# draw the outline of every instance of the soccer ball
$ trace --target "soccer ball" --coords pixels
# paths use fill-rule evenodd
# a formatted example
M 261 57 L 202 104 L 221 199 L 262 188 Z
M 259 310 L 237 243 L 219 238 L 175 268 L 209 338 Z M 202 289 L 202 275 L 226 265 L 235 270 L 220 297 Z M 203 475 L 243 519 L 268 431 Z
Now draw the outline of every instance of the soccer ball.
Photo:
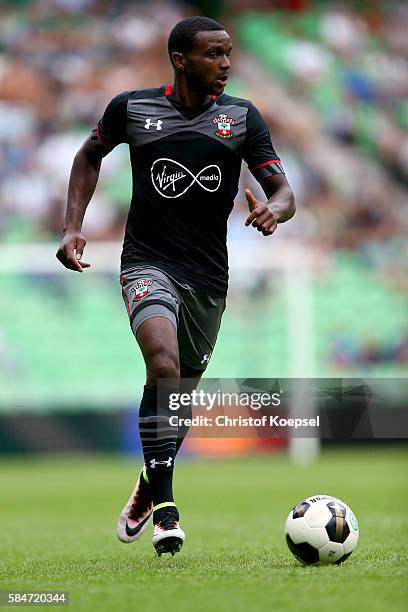
M 291 510 L 286 521 L 285 528 L 286 541 L 290 550 L 299 561 L 306 564 L 340 564 L 348 558 L 357 545 L 359 534 L 358 523 L 351 509 L 343 502 L 337 498 L 325 495 L 316 495 L 300 502 Z

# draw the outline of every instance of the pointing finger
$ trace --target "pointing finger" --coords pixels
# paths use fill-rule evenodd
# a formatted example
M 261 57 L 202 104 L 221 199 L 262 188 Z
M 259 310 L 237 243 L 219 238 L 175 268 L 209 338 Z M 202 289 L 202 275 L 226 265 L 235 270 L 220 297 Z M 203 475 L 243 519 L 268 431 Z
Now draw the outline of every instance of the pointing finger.
M 250 190 L 249 189 L 245 189 L 245 194 L 250 212 L 253 212 L 257 205 L 257 201 Z

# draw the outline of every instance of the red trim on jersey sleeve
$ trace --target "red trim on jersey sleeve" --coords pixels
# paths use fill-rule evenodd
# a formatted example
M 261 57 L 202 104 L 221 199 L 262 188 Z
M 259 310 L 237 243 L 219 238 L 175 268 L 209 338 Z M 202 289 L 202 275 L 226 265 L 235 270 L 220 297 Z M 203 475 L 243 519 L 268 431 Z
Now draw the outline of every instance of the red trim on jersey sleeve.
M 168 84 L 165 89 L 164 94 L 166 96 L 172 95 L 173 93 L 173 88 L 172 84 Z M 216 96 L 214 95 L 213 95 L 210 97 L 214 100 L 216 100 Z
M 274 160 L 270 160 L 257 165 L 258 166 L 252 167 L 250 169 L 251 171 L 268 165 L 274 163 L 281 163 L 281 160 L 279 159 L 272 159 Z
M 99 127 L 97 124 L 96 129 L 96 134 L 99 142 L 102 146 L 106 146 L 102 141 L 101 136 L 100 138 Z

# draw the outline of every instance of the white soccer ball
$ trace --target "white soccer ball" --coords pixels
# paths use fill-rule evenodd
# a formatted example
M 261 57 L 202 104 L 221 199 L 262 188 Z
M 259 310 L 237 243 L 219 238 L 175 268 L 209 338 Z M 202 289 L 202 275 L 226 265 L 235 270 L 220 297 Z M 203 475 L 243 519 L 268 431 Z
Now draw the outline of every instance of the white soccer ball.
M 315 495 L 300 502 L 291 510 L 286 521 L 285 528 L 286 541 L 290 550 L 299 561 L 306 564 L 340 564 L 348 558 L 357 545 L 359 534 L 358 522 L 350 507 L 337 498 L 325 495 Z

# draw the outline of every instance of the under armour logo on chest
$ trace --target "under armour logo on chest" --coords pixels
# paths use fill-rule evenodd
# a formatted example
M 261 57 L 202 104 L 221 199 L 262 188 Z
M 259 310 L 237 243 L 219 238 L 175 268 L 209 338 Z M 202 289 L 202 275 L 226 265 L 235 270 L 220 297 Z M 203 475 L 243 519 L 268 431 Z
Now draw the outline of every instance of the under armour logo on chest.
M 155 122 L 152 121 L 151 118 L 147 118 L 144 127 L 146 129 L 150 129 L 151 126 L 155 126 L 156 127 L 156 131 L 163 129 L 162 128 L 163 121 L 159 119 Z

